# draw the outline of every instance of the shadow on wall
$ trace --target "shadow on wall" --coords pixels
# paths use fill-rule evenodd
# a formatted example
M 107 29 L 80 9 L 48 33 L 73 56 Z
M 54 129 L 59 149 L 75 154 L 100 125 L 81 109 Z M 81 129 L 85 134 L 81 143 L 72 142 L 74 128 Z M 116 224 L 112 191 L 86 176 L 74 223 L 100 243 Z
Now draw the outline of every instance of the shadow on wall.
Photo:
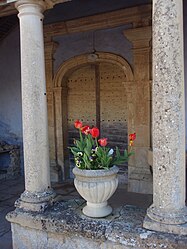
M 21 175 L 23 175 L 23 148 L 22 135 L 19 136 L 19 135 L 13 133 L 10 128 L 9 125 L 1 121 L 0 122 L 0 142 L 4 142 L 8 144 L 9 145 L 18 145 L 20 148 L 20 163 L 21 171 Z

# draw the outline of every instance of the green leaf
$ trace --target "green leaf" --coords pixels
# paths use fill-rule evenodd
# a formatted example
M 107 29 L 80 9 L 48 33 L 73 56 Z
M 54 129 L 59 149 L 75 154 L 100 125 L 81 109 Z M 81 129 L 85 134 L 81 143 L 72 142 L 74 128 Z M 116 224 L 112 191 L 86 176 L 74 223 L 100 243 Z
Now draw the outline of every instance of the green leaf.
M 75 142 L 78 148 L 78 149 L 83 150 L 84 146 L 82 145 L 84 144 L 79 141 L 77 139 Z
M 83 156 L 83 160 L 85 165 L 85 169 L 86 168 L 90 169 L 91 168 L 91 164 L 89 159 L 85 153 Z
M 120 156 L 120 152 L 118 147 L 116 147 L 116 157 L 119 158 Z
M 124 157 L 127 157 L 128 159 L 128 153 L 126 149 L 124 151 Z

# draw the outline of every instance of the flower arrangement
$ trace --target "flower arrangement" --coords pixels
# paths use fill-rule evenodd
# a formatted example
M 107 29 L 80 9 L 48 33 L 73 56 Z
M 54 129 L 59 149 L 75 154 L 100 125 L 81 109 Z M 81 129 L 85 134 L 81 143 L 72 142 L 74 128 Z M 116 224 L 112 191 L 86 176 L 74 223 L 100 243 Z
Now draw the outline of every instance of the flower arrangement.
M 115 151 L 107 147 L 108 142 L 108 138 L 102 138 L 98 139 L 100 132 L 97 127 L 90 128 L 88 125 L 84 126 L 82 122 L 77 119 L 74 124 L 75 128 L 79 130 L 80 140 L 74 140 L 74 146 L 69 147 L 74 156 L 76 166 L 81 169 L 95 170 L 104 169 L 108 169 L 115 165 L 119 165 L 123 163 L 128 161 L 130 156 L 133 154 L 132 148 L 134 141 L 136 138 L 136 133 L 130 134 L 129 137 L 130 141 L 129 144 L 130 150 L 124 150 L 124 154 L 123 152 L 122 156 L 117 146 Z

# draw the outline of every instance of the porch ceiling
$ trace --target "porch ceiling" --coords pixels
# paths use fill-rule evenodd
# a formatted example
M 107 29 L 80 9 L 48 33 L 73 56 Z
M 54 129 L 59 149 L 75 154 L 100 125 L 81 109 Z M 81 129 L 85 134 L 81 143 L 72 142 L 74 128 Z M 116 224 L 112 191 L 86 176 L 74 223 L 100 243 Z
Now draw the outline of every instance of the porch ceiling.
M 133 7 L 152 3 L 152 0 L 117 0 L 119 1 L 113 0 L 96 0 L 94 1 L 90 0 L 84 1 L 86 0 L 74 0 L 67 2 L 65 4 L 61 4 L 55 5 L 53 9 L 49 9 L 46 13 L 45 15 L 44 24 L 50 24 L 69 20 L 73 20 L 79 18 L 105 13 L 117 10 Z
M 111 1 L 105 0 L 88 1 L 80 0 L 45 0 L 48 4 L 48 6 L 57 5 L 53 7 L 55 8 L 48 9 L 45 14 L 44 24 L 49 24 L 62 21 L 71 20 L 82 17 L 90 16 L 101 13 L 104 13 L 120 9 L 122 9 L 138 5 L 146 4 L 152 2 L 152 0 L 118 0 L 116 3 L 116 0 L 109 0 Z M 0 0 L 0 41 L 5 38 L 6 35 L 18 24 L 17 11 L 14 6 L 15 0 Z
M 17 13 L 17 10 L 15 8 L 13 3 L 4 5 L 3 4 L 2 2 L 4 2 L 4 1 L 0 1 L 0 17 L 9 16 Z
M 8 16 L 0 17 L 0 41 L 4 39 L 6 36 L 7 35 L 8 35 L 11 30 L 18 25 L 18 20 L 17 15 L 10 15 L 12 16 Z

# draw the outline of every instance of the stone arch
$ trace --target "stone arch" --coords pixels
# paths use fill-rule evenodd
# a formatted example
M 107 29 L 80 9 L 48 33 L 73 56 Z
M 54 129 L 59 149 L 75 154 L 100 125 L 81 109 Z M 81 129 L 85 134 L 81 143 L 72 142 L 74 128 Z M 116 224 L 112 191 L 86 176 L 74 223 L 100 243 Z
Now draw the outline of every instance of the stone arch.
M 97 52 L 93 54 L 86 54 L 74 57 L 68 60 L 61 65 L 58 70 L 54 78 L 54 87 L 62 87 L 62 81 L 64 77 L 65 77 L 67 73 L 75 70 L 79 67 L 89 63 L 109 62 L 119 66 L 119 67 L 123 68 L 125 74 L 127 78 L 127 81 L 133 81 L 133 73 L 131 67 L 127 61 L 125 59 L 118 55 L 110 53 L 102 52 Z
M 133 84 L 134 78 L 133 72 L 128 62 L 123 58 L 121 56 L 110 53 L 101 52 L 97 52 L 93 54 L 86 54 L 74 57 L 68 60 L 61 65 L 58 70 L 54 78 L 53 84 L 54 86 L 55 111 L 55 123 L 56 127 L 55 128 L 56 132 L 55 139 L 56 139 L 57 161 L 58 165 L 60 165 L 62 171 L 63 179 L 66 179 L 68 176 L 68 162 L 64 162 L 66 157 L 64 153 L 66 153 L 64 149 L 66 146 L 67 136 L 66 138 L 67 130 L 66 121 L 67 111 L 66 107 L 67 87 L 66 83 L 69 75 L 76 70 L 81 67 L 85 65 L 91 64 L 102 63 L 104 62 L 114 64 L 122 68 L 126 79 L 124 83 L 124 89 L 129 93 L 129 87 Z M 128 133 L 132 132 L 132 128 L 130 126 L 133 122 L 128 120 Z M 133 117 L 130 114 L 129 117 Z M 129 110 L 129 105 L 128 108 Z

